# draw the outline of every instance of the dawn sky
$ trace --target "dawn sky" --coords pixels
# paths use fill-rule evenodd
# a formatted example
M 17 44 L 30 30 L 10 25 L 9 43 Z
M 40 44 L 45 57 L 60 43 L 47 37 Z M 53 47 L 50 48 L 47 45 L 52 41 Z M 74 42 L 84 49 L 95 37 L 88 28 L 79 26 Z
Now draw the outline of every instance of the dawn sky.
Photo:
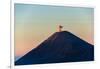
M 32 49 L 39 45 L 40 43 L 50 36 L 55 32 L 59 30 L 56 29 L 58 29 L 58 25 L 60 25 L 64 26 L 63 30 L 69 31 L 76 35 L 77 36 L 81 38 L 89 43 L 93 44 L 93 11 L 94 13 L 93 8 L 88 8 L 74 7 L 56 6 L 42 5 L 26 4 L 15 4 L 14 10 L 15 12 L 14 11 L 15 23 L 15 57 L 20 57 L 27 53 L 28 52 Z

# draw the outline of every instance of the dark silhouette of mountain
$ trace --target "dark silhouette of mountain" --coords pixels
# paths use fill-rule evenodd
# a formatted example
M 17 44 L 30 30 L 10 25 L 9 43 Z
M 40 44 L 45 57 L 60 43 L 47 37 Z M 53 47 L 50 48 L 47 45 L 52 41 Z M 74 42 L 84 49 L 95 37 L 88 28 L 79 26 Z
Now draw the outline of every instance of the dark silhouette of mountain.
M 15 65 L 22 65 L 37 64 L 52 63 L 68 62 L 84 61 L 90 61 L 94 60 L 94 46 L 81 39 L 78 37 L 67 31 L 60 31 L 62 32 L 57 32 L 55 33 L 50 37 L 39 45 L 39 46 L 32 50 L 21 58 L 15 62 Z

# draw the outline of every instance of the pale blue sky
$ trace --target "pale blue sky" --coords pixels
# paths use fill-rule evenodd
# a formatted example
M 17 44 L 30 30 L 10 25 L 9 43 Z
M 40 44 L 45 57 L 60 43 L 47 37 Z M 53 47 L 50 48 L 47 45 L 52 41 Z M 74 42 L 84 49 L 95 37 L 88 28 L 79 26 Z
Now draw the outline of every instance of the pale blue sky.
M 94 9 L 92 8 L 73 7 L 63 6 L 55 6 L 43 5 L 27 4 L 17 4 L 16 2 L 14 9 L 15 7 L 14 11 L 15 15 L 14 14 L 15 18 L 15 46 L 16 52 L 15 50 L 16 56 L 22 55 L 29 51 L 33 48 L 37 46 L 42 41 L 47 38 L 55 32 L 57 31 L 57 26 L 60 24 L 64 26 L 64 29 L 62 30 L 66 30 L 69 31 L 83 39 L 88 42 L 92 44 L 93 44 L 93 17 Z

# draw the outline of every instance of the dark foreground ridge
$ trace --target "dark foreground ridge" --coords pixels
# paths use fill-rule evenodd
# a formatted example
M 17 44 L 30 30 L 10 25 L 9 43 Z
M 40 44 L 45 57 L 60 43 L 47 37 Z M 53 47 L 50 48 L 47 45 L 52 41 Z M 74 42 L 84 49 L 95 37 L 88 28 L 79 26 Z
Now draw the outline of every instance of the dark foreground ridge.
M 52 63 L 68 62 L 84 61 L 93 61 L 94 59 L 94 46 L 81 39 L 78 37 L 67 31 L 60 31 L 62 32 L 57 32 L 55 33 L 50 37 L 39 45 L 39 46 L 32 50 L 21 58 L 15 62 L 15 65 L 22 65 L 37 64 Z

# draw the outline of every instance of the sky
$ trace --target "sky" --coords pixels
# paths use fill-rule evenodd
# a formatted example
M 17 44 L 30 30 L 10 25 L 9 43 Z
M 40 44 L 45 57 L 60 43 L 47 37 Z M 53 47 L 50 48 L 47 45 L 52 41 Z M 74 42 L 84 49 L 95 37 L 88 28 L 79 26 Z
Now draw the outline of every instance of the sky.
M 14 33 L 15 37 L 14 35 L 15 51 L 15 60 L 20 57 L 21 57 L 31 50 L 38 46 L 38 45 L 54 33 L 58 31 L 58 26 L 61 25 L 63 26 L 63 30 L 66 31 L 68 31 L 72 33 L 86 41 L 91 44 L 93 44 L 93 40 L 94 30 L 93 26 L 94 24 L 93 25 L 94 19 L 94 9 L 92 8 L 73 7 L 63 6 L 56 6 L 44 5 L 28 4 L 21 4 L 15 3 L 14 8 Z

